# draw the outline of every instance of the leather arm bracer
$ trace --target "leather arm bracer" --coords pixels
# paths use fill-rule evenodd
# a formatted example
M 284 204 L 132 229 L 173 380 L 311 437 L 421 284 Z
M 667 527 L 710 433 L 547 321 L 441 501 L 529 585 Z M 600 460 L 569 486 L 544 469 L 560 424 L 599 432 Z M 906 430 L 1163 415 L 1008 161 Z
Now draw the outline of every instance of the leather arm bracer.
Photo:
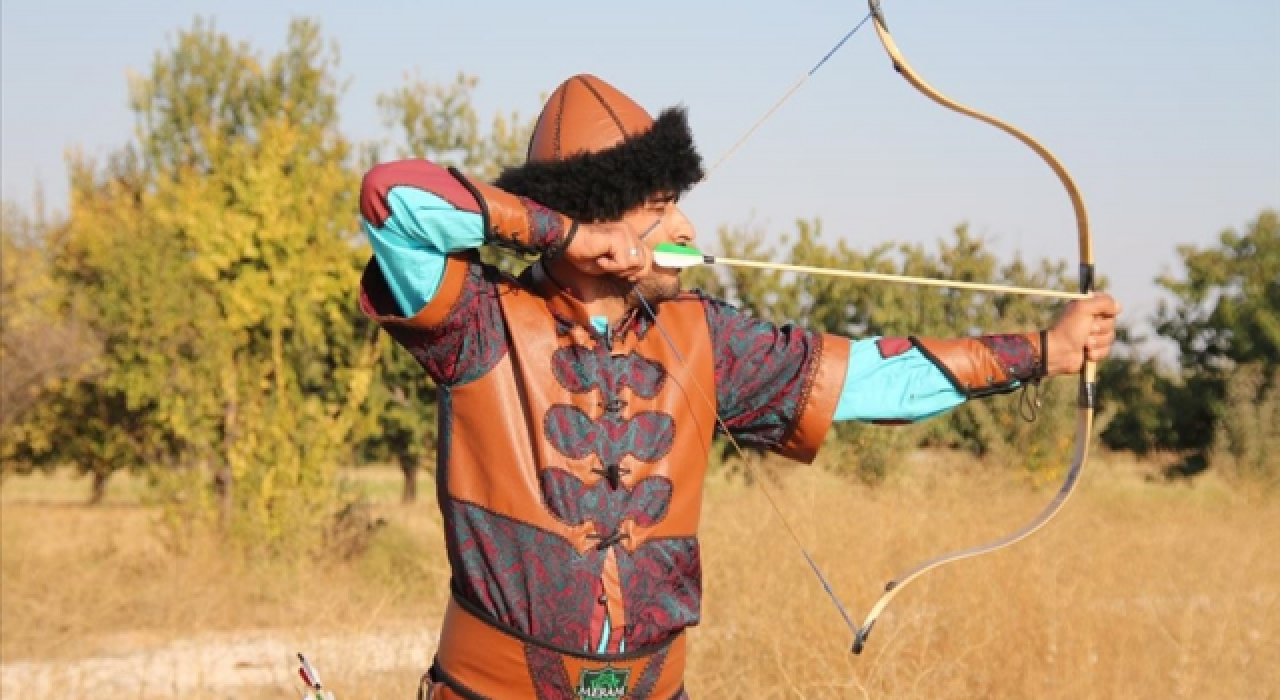
M 514 195 L 487 183 L 470 179 L 451 166 L 448 171 L 475 197 L 483 218 L 486 242 L 526 254 L 558 254 L 568 245 L 577 229 L 578 223 L 527 198 Z
M 1023 334 L 988 335 L 971 338 L 943 339 L 911 336 L 910 341 L 926 357 L 945 374 L 958 391 L 968 398 L 976 398 L 1012 392 L 1021 384 L 1038 381 L 1046 376 L 1047 336 L 1043 331 Z

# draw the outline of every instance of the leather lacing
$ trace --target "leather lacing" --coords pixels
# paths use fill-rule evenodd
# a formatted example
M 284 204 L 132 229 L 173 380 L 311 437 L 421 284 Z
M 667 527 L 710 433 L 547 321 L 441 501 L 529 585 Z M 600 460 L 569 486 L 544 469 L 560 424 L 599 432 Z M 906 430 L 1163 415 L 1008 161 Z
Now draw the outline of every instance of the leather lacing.
M 616 464 L 612 464 L 601 468 L 595 468 L 590 471 L 595 474 L 604 477 L 608 482 L 611 490 L 617 490 L 621 484 L 621 477 L 631 475 L 631 469 Z
M 600 540 L 595 546 L 597 550 L 602 551 L 619 543 L 625 539 L 630 539 L 630 535 L 620 530 L 617 530 L 606 536 L 596 533 L 588 534 L 587 538 Z

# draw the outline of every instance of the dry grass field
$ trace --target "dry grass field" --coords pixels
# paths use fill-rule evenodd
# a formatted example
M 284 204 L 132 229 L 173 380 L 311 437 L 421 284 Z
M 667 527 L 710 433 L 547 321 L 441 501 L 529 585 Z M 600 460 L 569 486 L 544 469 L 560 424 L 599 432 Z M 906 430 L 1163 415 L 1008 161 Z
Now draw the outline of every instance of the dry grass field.
M 694 698 L 1220 698 L 1261 700 L 1280 696 L 1280 502 L 1248 496 L 1209 476 L 1187 485 L 1145 480 L 1149 468 L 1106 455 L 1091 462 L 1079 494 L 1047 531 L 1011 549 L 940 570 L 904 592 L 881 620 L 861 657 L 849 653 L 851 635 L 757 487 L 717 477 L 710 480 L 703 526 L 706 590 L 703 624 L 694 631 L 688 685 Z M 86 697 L 102 700 L 182 697 L 262 699 L 300 697 L 291 654 L 306 651 L 340 700 L 410 698 L 430 655 L 447 579 L 430 488 L 416 507 L 397 504 L 398 473 L 374 469 L 353 475 L 390 523 L 360 560 L 306 571 L 230 563 L 206 546 L 174 555 L 150 524 L 156 515 L 138 503 L 138 484 L 124 477 L 113 483 L 107 505 L 90 509 L 79 504 L 88 487 L 63 475 L 11 479 L 4 484 L 0 541 L 0 649 L 4 700 Z M 770 491 L 858 621 L 888 578 L 921 559 L 1011 532 L 1049 501 L 1054 485 L 1033 490 L 1013 474 L 975 466 L 947 455 L 919 455 L 890 482 L 873 490 L 813 469 L 787 469 Z

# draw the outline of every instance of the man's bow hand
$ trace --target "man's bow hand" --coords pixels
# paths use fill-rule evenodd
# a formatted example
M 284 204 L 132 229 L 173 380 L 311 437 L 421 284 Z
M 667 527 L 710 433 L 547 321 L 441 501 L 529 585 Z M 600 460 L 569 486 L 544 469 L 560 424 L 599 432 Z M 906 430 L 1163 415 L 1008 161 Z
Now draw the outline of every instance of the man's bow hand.
M 1064 374 L 1076 374 L 1082 371 L 1086 359 L 1097 362 L 1105 358 L 1110 354 L 1116 335 L 1116 320 L 1123 308 L 1109 294 L 1099 293 L 1090 298 L 1074 301 L 1066 308 L 1053 325 L 1048 334 L 1048 374 L 1052 376 Z

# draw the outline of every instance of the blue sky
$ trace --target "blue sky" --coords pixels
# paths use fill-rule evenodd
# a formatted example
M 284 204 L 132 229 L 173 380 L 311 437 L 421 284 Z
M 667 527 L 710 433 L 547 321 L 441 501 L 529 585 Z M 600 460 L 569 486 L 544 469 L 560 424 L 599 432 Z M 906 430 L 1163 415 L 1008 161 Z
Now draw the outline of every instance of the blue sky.
M 3 197 L 28 204 L 38 182 L 54 210 L 66 206 L 64 152 L 71 146 L 101 156 L 129 140 L 133 124 L 126 103 L 126 73 L 144 70 L 176 30 L 189 27 L 197 14 L 214 20 L 218 29 L 269 52 L 281 46 L 290 16 L 313 16 L 342 49 L 342 72 L 350 82 L 343 107 L 344 129 L 355 139 L 390 138 L 376 111 L 375 96 L 401 84 L 407 71 L 446 82 L 462 71 L 480 78 L 477 100 L 482 114 L 514 109 L 532 117 L 540 108 L 539 97 L 576 72 L 596 73 L 655 111 L 677 102 L 687 106 L 703 156 L 712 163 L 867 11 L 861 2 L 557 2 L 281 2 L 4 0 L 0 13 Z M 1096 259 L 1133 320 L 1151 314 L 1160 295 L 1152 278 L 1176 264 L 1176 244 L 1209 245 L 1223 228 L 1241 226 L 1265 207 L 1280 207 L 1280 7 L 1276 0 L 1154 0 L 1039 2 L 1020 0 L 883 0 L 889 26 L 917 72 L 947 95 L 1022 127 L 1059 156 L 1082 187 L 1094 226 Z M 827 240 L 848 239 L 859 247 L 887 241 L 932 243 L 965 221 L 1000 254 L 1077 260 L 1073 218 L 1065 193 L 1048 168 L 1030 150 L 995 129 L 937 107 L 895 75 L 868 25 L 689 199 L 685 208 L 707 239 L 723 224 L 754 224 L 776 236 L 800 218 L 821 217 Z

